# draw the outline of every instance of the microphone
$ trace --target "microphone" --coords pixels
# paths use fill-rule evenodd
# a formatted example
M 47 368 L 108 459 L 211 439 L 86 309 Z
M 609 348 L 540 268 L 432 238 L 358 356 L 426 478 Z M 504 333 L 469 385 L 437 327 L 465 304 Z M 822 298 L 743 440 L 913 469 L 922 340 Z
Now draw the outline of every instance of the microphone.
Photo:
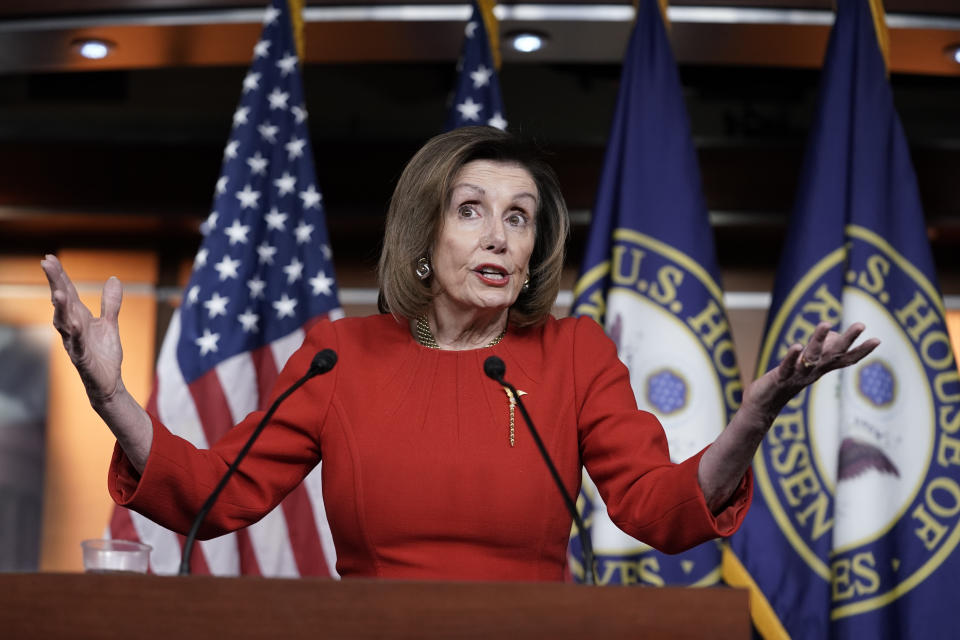
M 335 351 L 331 349 L 323 349 L 315 355 L 312 360 L 304 381 L 314 376 L 324 374 L 330 371 L 337 363 L 338 357 Z
M 337 353 L 331 349 L 323 349 L 314 356 L 306 373 L 281 394 L 271 405 L 236 457 L 199 511 L 193 522 L 184 544 L 178 575 L 185 576 L 190 574 L 190 560 L 195 540 L 202 522 L 211 509 L 230 478 L 234 474 L 242 460 L 247 454 L 256 440 L 264 429 L 272 416 L 282 402 L 311 378 L 329 372 L 335 365 L 337 361 Z
M 522 402 L 520 395 L 512 384 L 504 380 L 505 370 L 505 364 L 502 359 L 496 356 L 489 356 L 484 362 L 483 368 L 486 375 L 503 386 L 510 390 L 537 447 L 552 476 L 555 483 L 561 494 L 567 509 L 571 515 L 579 533 L 584 555 L 586 567 L 585 575 L 587 584 L 596 584 L 594 557 L 591 541 L 588 536 L 583 522 L 572 499 L 565 488 L 559 474 Z
M 490 378 L 505 386 L 506 384 L 503 380 L 505 373 L 505 364 L 502 359 L 496 356 L 490 356 L 485 360 L 483 365 L 485 374 Z

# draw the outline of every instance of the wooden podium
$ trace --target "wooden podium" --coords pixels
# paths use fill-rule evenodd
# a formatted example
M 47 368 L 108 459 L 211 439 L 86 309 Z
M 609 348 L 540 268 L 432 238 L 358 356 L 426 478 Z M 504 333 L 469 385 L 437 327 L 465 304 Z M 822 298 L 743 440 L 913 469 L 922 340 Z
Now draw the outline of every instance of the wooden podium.
M 751 637 L 746 591 L 722 588 L 695 589 L 630 587 L 596 587 L 551 583 L 496 583 L 420 582 L 361 580 L 170 577 L 118 574 L 34 574 L 0 574 L 0 634 L 3 638 L 82 639 L 215 639 L 277 638 L 285 640 L 304 638 L 575 638 L 658 638 L 723 639 Z

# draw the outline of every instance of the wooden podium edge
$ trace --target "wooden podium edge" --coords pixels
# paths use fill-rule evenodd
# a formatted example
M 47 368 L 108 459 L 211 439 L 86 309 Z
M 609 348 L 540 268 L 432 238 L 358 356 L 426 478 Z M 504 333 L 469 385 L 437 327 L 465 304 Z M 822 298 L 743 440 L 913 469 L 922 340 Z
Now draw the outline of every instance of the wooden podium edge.
M 162 638 L 285 638 L 487 638 L 501 635 L 512 638 L 723 638 L 750 638 L 747 591 L 729 588 L 592 587 L 558 583 L 505 583 L 422 581 L 298 579 L 191 577 L 166 577 L 124 574 L 34 574 L 0 574 L 0 628 L 5 638 L 95 638 L 99 639 Z

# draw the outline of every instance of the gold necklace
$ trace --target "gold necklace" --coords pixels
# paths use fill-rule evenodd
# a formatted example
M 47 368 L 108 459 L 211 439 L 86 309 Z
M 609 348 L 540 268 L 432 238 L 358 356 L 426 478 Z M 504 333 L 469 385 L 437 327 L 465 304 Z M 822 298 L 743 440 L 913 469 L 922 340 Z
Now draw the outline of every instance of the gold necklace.
M 433 335 L 428 321 L 425 315 L 421 315 L 416 319 L 415 328 L 415 338 L 420 345 L 434 349 L 440 349 L 440 348 Z M 507 387 L 503 387 L 508 399 L 509 419 L 509 443 L 510 447 L 515 447 L 515 409 L 517 402 L 513 394 Z M 491 347 L 498 344 L 503 338 L 506 332 L 506 325 L 499 335 L 486 346 Z M 526 391 L 518 390 L 518 395 L 526 395 Z
M 429 322 L 424 314 L 417 317 L 415 325 L 415 338 L 420 345 L 434 349 L 440 349 L 439 345 L 436 341 L 430 328 Z M 499 335 L 490 342 L 485 348 L 494 346 L 501 342 L 506 332 L 506 325 Z

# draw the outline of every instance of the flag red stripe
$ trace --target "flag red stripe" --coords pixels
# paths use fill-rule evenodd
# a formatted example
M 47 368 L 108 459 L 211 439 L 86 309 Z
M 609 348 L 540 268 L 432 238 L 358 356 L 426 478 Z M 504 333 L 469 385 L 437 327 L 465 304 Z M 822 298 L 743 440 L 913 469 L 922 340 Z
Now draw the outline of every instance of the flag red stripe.
M 209 446 L 218 441 L 233 425 L 233 420 L 230 409 L 219 380 L 216 369 L 211 369 L 199 378 L 188 384 L 190 392 Z
M 330 576 L 331 574 L 322 552 L 322 545 L 313 512 L 311 501 L 305 485 L 301 483 L 287 496 L 281 504 L 286 519 L 291 547 L 300 576 Z
M 250 352 L 250 356 L 252 360 L 256 372 L 258 391 L 258 408 L 265 409 L 269 400 L 269 394 L 273 387 L 278 376 L 278 369 L 270 345 L 268 344 Z
M 261 572 L 254 549 L 252 540 L 249 533 L 246 529 L 241 529 L 236 532 L 236 537 L 239 556 L 239 563 L 241 575 L 253 575 L 260 576 Z
M 233 420 L 229 406 L 215 368 L 188 384 L 189 389 L 207 440 L 208 446 L 218 440 L 233 426 Z M 261 575 L 261 573 L 248 532 L 240 529 L 236 534 L 239 557 L 240 570 L 242 574 Z
M 191 575 L 210 575 L 211 572 L 207 563 L 202 549 L 195 549 L 190 558 L 190 569 Z M 181 538 L 181 550 L 183 545 L 183 541 Z
M 135 541 L 141 541 L 133 523 L 129 510 L 123 507 L 115 506 L 112 513 L 109 526 L 111 538 Z
M 199 544 L 195 541 L 190 560 L 190 575 L 211 575 L 209 567 L 206 562 L 204 554 Z M 178 534 L 177 538 L 181 553 L 184 546 L 186 537 Z
M 281 503 L 287 526 L 290 545 L 300 576 L 329 576 L 330 572 L 323 557 L 319 532 L 317 528 L 309 495 L 302 482 Z M 251 352 L 257 376 L 258 387 L 260 395 L 260 409 L 264 408 L 269 399 L 269 394 L 278 376 L 278 370 L 271 347 L 267 345 Z

